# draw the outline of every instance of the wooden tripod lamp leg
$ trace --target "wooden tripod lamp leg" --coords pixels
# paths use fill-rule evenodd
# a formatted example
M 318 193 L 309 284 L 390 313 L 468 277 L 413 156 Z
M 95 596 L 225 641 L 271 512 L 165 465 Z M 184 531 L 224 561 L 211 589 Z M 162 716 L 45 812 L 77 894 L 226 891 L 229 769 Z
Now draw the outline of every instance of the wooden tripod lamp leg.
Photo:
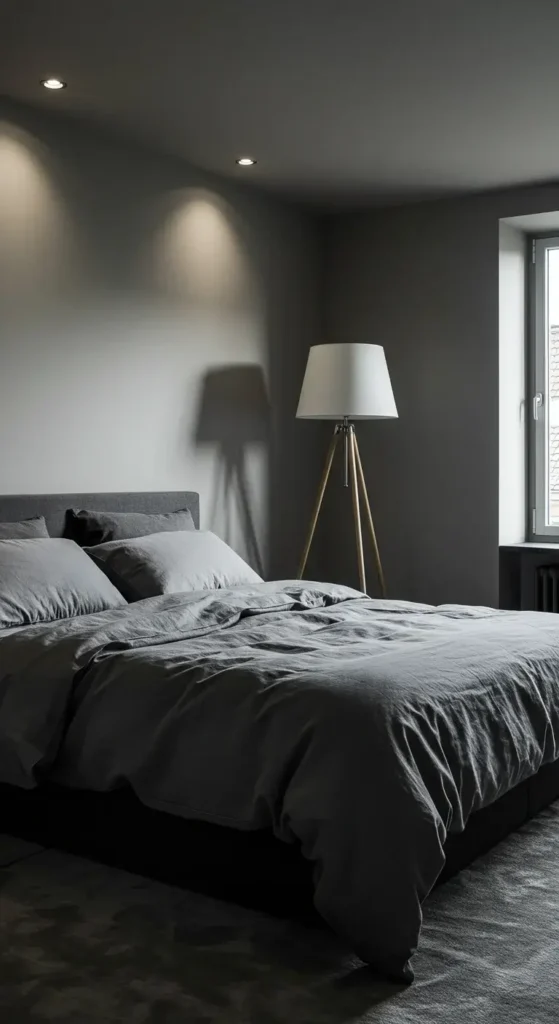
M 356 437 L 352 428 L 349 437 L 350 472 L 355 529 L 358 567 L 360 586 L 362 591 L 366 594 L 366 581 L 364 560 L 363 541 L 361 523 L 359 495 L 359 487 L 357 471 L 357 452 Z
M 354 449 L 356 457 L 358 474 L 366 510 L 378 577 L 380 585 L 382 597 L 386 597 L 386 585 L 373 520 L 363 470 L 361 459 L 356 436 L 354 434 Z
M 337 426 L 333 434 L 328 451 L 313 513 L 304 549 L 296 579 L 302 579 L 305 570 L 323 500 L 333 461 L 339 435 Z

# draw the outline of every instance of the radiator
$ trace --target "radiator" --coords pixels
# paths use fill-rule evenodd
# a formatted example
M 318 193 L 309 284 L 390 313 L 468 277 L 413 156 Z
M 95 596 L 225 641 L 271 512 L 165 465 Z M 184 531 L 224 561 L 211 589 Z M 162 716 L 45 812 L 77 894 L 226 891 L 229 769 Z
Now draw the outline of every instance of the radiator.
M 539 566 L 536 570 L 536 590 L 535 607 L 537 611 L 550 612 L 559 613 L 559 565 L 554 566 Z

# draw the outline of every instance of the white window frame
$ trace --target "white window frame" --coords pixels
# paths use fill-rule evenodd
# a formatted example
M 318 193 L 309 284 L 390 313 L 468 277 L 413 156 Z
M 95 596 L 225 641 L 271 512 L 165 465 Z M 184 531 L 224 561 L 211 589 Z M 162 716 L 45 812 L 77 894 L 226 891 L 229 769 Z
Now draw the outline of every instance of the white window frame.
M 533 275 L 531 301 L 532 306 L 531 383 L 531 392 L 529 405 L 530 427 L 530 500 L 529 532 L 530 540 L 553 543 L 559 540 L 559 524 L 551 525 L 547 523 L 546 505 L 548 493 L 548 448 L 550 404 L 548 394 L 548 343 L 549 335 L 548 312 L 548 250 L 559 249 L 559 236 L 534 239 L 532 244 Z

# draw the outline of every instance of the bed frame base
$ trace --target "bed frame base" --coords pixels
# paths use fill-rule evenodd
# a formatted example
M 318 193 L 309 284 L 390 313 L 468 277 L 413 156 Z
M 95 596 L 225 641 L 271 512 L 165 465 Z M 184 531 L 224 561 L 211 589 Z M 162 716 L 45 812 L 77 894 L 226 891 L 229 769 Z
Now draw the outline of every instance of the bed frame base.
M 129 789 L 102 794 L 45 786 L 28 791 L 0 784 L 1 827 L 4 832 L 143 875 L 280 916 L 316 921 L 318 916 L 312 905 L 312 869 L 297 847 L 279 842 L 269 830 L 246 832 L 181 818 L 144 807 Z M 450 837 L 445 846 L 447 862 L 437 884 L 445 881 L 523 824 L 559 796 L 559 762 L 552 763 L 488 807 L 472 815 L 464 832 Z

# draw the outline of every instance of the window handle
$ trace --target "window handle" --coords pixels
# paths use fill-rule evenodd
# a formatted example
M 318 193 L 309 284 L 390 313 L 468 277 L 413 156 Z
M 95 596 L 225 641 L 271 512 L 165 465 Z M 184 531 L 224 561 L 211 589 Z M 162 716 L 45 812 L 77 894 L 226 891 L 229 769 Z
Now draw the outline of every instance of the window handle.
M 537 392 L 533 398 L 533 418 L 536 422 L 539 417 L 539 410 L 543 403 L 543 395 L 541 392 Z

